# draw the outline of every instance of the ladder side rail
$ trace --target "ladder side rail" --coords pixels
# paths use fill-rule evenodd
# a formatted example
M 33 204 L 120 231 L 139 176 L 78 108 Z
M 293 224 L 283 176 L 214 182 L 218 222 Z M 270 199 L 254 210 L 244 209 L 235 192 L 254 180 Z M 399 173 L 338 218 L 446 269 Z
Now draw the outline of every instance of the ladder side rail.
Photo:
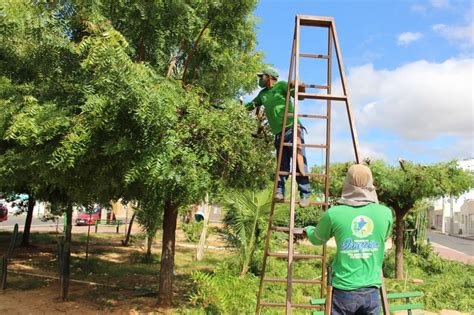
M 294 65 L 295 42 L 296 30 L 296 25 L 295 29 L 291 54 L 290 61 L 290 66 L 288 80 L 288 88 L 286 98 L 285 113 L 282 128 L 282 133 L 280 139 L 279 151 L 277 159 L 277 166 L 275 175 L 273 192 L 271 210 L 268 225 L 266 238 L 265 243 L 263 261 L 258 294 L 257 297 L 257 301 L 256 314 L 260 314 L 261 308 L 261 301 L 264 281 L 263 280 L 265 276 L 266 270 L 266 264 L 268 257 L 268 252 L 271 234 L 272 230 L 274 210 L 275 206 L 275 200 L 274 198 L 276 193 L 282 156 L 283 146 L 286 126 L 289 107 L 290 93 L 290 83 Z
M 331 122 L 331 100 L 327 100 L 326 104 L 327 108 L 326 117 L 327 115 L 326 124 L 326 141 L 325 176 L 325 199 L 324 211 L 327 211 L 329 207 L 329 198 L 330 176 L 330 156 Z M 328 29 L 328 51 L 327 74 L 327 94 L 331 94 L 332 90 L 332 56 L 333 45 L 332 38 L 332 28 L 331 25 Z M 323 247 L 322 276 L 321 294 L 321 298 L 325 296 L 326 277 L 327 263 L 326 265 L 327 248 L 325 243 Z M 327 275 L 328 279 L 331 275 Z
M 333 20 L 331 23 L 332 32 L 337 59 L 338 60 L 339 72 L 341 80 L 344 95 L 346 96 L 346 100 L 345 100 L 348 117 L 351 133 L 353 144 L 356 164 L 360 164 L 359 151 L 359 146 L 357 132 L 356 130 L 350 101 L 346 86 L 346 80 L 342 58 L 340 46 L 338 40 L 338 38 L 335 23 Z
M 300 30 L 300 20 L 298 16 L 296 18 L 295 53 L 295 71 L 294 90 L 295 88 L 294 98 L 293 132 L 293 136 L 292 143 L 293 141 L 291 167 L 292 171 L 291 180 L 290 214 L 290 222 L 288 240 L 288 252 L 287 285 L 286 312 L 287 315 L 291 314 L 292 294 L 292 273 L 293 265 L 294 243 L 294 223 L 296 199 L 296 186 L 297 156 L 298 130 L 298 108 L 299 76 L 299 52 Z

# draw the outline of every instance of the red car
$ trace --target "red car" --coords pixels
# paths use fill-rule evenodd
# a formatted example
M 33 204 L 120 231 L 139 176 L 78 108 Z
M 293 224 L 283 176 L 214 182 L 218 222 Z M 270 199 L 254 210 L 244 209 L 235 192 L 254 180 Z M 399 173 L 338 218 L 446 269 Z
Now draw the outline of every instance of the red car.
M 99 207 L 95 207 L 85 211 L 84 209 L 78 210 L 78 214 L 76 218 L 76 224 L 77 226 L 90 225 L 94 225 L 96 220 L 99 220 L 101 217 L 101 210 Z
M 8 218 L 8 209 L 5 205 L 1 204 L 0 205 L 0 222 L 6 221 Z

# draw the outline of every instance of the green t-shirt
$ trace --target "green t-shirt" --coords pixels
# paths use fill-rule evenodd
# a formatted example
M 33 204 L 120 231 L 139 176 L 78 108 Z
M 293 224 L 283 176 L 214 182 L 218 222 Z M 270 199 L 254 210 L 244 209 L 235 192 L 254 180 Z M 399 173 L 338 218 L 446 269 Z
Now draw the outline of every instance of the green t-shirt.
M 249 111 L 257 106 L 264 105 L 265 113 L 269 123 L 272 133 L 276 135 L 281 133 L 285 111 L 285 105 L 288 83 L 284 81 L 278 81 L 270 88 L 266 88 L 262 89 L 255 99 L 244 105 Z M 286 123 L 286 127 L 289 127 L 293 125 L 294 118 L 289 116 Z M 289 101 L 289 113 L 294 113 L 294 108 L 291 99 Z M 294 96 L 294 89 L 290 89 L 291 96 Z
M 384 206 L 374 203 L 363 206 L 355 207 L 344 205 L 337 205 L 324 213 L 317 227 L 310 226 L 305 228 L 306 233 L 311 243 L 315 245 L 322 245 L 334 235 L 337 245 L 337 254 L 333 263 L 333 287 L 344 290 L 352 290 L 365 287 L 381 287 L 381 270 L 384 257 L 385 243 L 391 232 L 393 221 L 391 210 Z

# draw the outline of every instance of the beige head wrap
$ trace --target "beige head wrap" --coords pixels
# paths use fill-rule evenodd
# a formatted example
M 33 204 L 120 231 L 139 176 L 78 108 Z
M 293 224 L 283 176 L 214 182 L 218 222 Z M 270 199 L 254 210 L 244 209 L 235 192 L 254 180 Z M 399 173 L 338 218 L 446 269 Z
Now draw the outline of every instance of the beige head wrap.
M 339 204 L 344 204 L 352 206 L 362 206 L 371 203 L 378 203 L 378 200 L 374 185 L 371 170 L 367 166 L 359 164 L 355 164 L 350 167 L 346 175 L 345 181 L 343 186 L 342 197 L 338 201 Z

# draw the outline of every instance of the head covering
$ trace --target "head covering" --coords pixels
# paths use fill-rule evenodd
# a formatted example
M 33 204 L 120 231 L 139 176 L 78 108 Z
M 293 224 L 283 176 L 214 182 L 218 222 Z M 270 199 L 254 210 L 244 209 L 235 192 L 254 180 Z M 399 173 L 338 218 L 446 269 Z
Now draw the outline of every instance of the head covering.
M 371 170 L 367 166 L 359 164 L 355 164 L 350 167 L 346 175 L 345 181 L 343 186 L 342 197 L 338 201 L 339 204 L 343 204 L 351 206 L 361 206 L 366 205 L 370 203 L 378 203 L 378 200 L 374 185 Z
M 262 76 L 266 74 L 267 75 L 271 76 L 277 80 L 278 80 L 279 76 L 278 72 L 274 69 L 270 67 L 268 67 L 264 69 L 263 68 L 262 72 L 261 72 L 256 75 L 261 76 Z

